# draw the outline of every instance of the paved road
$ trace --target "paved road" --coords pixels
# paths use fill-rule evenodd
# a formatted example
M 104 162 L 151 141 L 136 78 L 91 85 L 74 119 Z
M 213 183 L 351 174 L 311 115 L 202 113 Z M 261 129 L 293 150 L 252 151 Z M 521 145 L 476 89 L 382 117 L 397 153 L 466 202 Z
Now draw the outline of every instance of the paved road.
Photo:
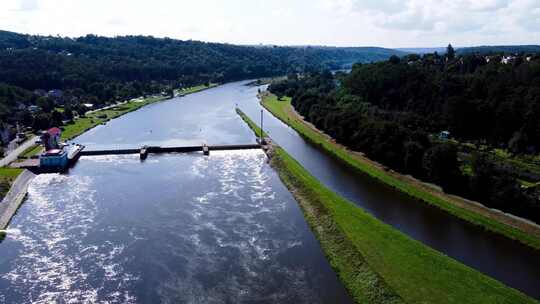
M 16 160 L 20 154 L 22 154 L 25 150 L 34 145 L 36 141 L 39 137 L 35 136 L 30 139 L 21 144 L 21 145 L 7 154 L 4 158 L 0 160 L 0 167 L 6 166 L 10 163 Z

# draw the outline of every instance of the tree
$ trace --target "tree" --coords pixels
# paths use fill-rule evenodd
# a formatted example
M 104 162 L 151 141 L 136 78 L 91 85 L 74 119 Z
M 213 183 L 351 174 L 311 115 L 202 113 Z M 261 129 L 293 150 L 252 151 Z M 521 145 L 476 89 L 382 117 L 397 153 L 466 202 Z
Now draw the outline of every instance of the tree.
M 448 191 L 454 191 L 459 190 L 460 183 L 459 179 L 461 174 L 460 173 L 457 157 L 457 150 L 455 146 L 446 142 L 445 144 L 439 144 L 429 149 L 424 155 L 422 165 L 429 180 L 438 184 Z
M 389 62 L 393 64 L 399 64 L 401 60 L 400 59 L 398 56 L 394 55 L 393 55 L 389 58 Z
M 455 51 L 451 44 L 450 43 L 447 47 L 447 51 L 446 54 L 448 59 L 454 59 L 455 57 Z

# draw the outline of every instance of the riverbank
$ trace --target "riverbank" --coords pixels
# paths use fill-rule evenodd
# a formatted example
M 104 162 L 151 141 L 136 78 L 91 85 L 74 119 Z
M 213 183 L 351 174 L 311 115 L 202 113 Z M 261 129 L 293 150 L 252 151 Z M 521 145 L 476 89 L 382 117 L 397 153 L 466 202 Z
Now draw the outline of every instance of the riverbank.
M 2 200 L 9 191 L 11 187 L 11 186 L 15 180 L 23 171 L 22 169 L 8 168 L 0 168 L 0 201 Z
M 126 114 L 137 110 L 143 107 L 164 100 L 171 98 L 167 96 L 156 96 L 143 99 L 129 101 L 115 106 L 89 113 L 88 115 L 76 119 L 70 124 L 63 127 L 62 140 L 70 140 L 99 125 Z M 5 199 L 0 205 L 0 230 L 5 229 L 14 214 L 24 199 L 28 185 L 32 178 L 28 178 L 32 173 L 27 170 L 0 167 L 0 197 Z M 217 86 L 217 84 L 210 84 L 209 86 L 203 85 L 189 88 L 183 91 L 183 96 L 205 90 Z M 29 158 L 39 154 L 42 150 L 41 146 L 36 145 L 28 148 L 22 153 L 24 158 Z
M 306 219 L 319 241 L 330 263 L 355 300 L 360 303 L 400 303 L 404 302 L 419 303 L 536 303 L 534 300 L 519 292 L 416 241 L 388 225 L 383 223 L 345 199 L 328 189 L 308 172 L 282 148 L 274 146 L 271 164 L 276 169 L 284 183 L 295 197 L 303 211 Z M 261 133 L 259 127 L 238 109 L 239 114 L 257 135 Z
M 24 200 L 25 196 L 26 196 L 28 187 L 30 183 L 35 176 L 35 174 L 27 170 L 24 170 L 19 174 L 12 184 L 10 190 L 0 203 L 0 230 L 5 230 L 14 215 Z
M 499 211 L 487 208 L 480 204 L 455 196 L 447 194 L 429 185 L 412 178 L 387 169 L 379 164 L 368 159 L 360 153 L 352 151 L 337 143 L 328 136 L 304 120 L 292 107 L 290 97 L 279 101 L 273 94 L 263 94 L 261 104 L 279 119 L 294 129 L 307 140 L 317 145 L 330 155 L 343 162 L 362 173 L 367 175 L 414 198 L 439 208 L 459 218 L 488 230 L 518 241 L 529 246 L 540 250 L 540 227 L 533 223 Z
M 147 98 L 132 100 L 114 106 L 99 110 L 94 111 L 75 119 L 73 122 L 63 126 L 62 139 L 65 141 L 70 140 L 99 125 L 104 124 L 111 120 L 126 114 L 137 110 L 145 106 L 165 100 L 170 99 L 170 96 L 155 96 Z M 175 90 L 175 97 L 180 96 L 184 96 L 206 90 L 217 86 L 219 85 L 213 83 L 208 85 L 201 85 L 188 88 L 181 90 Z M 23 158 L 29 158 L 38 154 L 43 150 L 37 145 L 27 149 L 22 155 Z
M 77 119 L 71 124 L 65 126 L 62 135 L 62 140 L 70 140 L 95 127 L 101 124 L 107 123 L 108 121 L 137 110 L 145 106 L 165 100 L 170 99 L 170 96 L 155 96 L 142 99 L 129 101 L 104 110 L 99 110 L 88 115 Z M 188 88 L 182 91 L 182 96 L 203 91 L 204 90 L 217 86 L 217 84 L 210 84 L 209 86 L 203 85 Z

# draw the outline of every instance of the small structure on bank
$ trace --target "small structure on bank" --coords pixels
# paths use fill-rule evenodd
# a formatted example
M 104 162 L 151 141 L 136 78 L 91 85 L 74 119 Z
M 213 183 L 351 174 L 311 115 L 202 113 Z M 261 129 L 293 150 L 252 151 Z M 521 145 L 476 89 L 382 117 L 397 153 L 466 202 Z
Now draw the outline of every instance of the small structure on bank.
M 450 132 L 448 131 L 441 131 L 439 134 L 439 139 L 442 140 L 446 140 L 450 139 Z
M 68 167 L 68 152 L 61 146 L 60 142 L 61 134 L 61 130 L 55 127 L 43 132 L 41 136 L 41 140 L 45 150 L 40 156 L 40 169 L 47 171 L 62 171 Z

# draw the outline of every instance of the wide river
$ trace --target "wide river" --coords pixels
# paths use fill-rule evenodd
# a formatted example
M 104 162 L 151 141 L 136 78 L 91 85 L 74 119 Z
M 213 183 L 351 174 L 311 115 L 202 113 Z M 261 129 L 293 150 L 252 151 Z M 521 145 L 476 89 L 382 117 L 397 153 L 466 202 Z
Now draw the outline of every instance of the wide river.
M 13 220 L 7 237 L 0 245 L 0 303 L 49 302 L 220 303 L 349 303 L 350 299 L 326 260 L 294 199 L 281 182 L 260 151 L 212 152 L 208 158 L 199 153 L 186 154 L 152 155 L 142 163 L 137 156 L 84 157 L 67 175 L 40 175 L 31 184 L 27 200 Z M 298 134 L 265 111 L 265 128 L 272 138 L 326 185 L 385 222 L 416 239 L 468 265 L 534 297 L 540 298 L 540 253 L 518 243 L 492 234 L 397 193 L 354 172 L 304 141 Z M 258 88 L 245 86 L 242 82 L 229 84 L 199 93 L 151 105 L 91 130 L 75 140 L 91 149 L 133 148 L 143 145 L 241 144 L 254 142 L 254 136 L 233 110 L 236 104 L 257 122 L 261 111 L 256 95 Z

